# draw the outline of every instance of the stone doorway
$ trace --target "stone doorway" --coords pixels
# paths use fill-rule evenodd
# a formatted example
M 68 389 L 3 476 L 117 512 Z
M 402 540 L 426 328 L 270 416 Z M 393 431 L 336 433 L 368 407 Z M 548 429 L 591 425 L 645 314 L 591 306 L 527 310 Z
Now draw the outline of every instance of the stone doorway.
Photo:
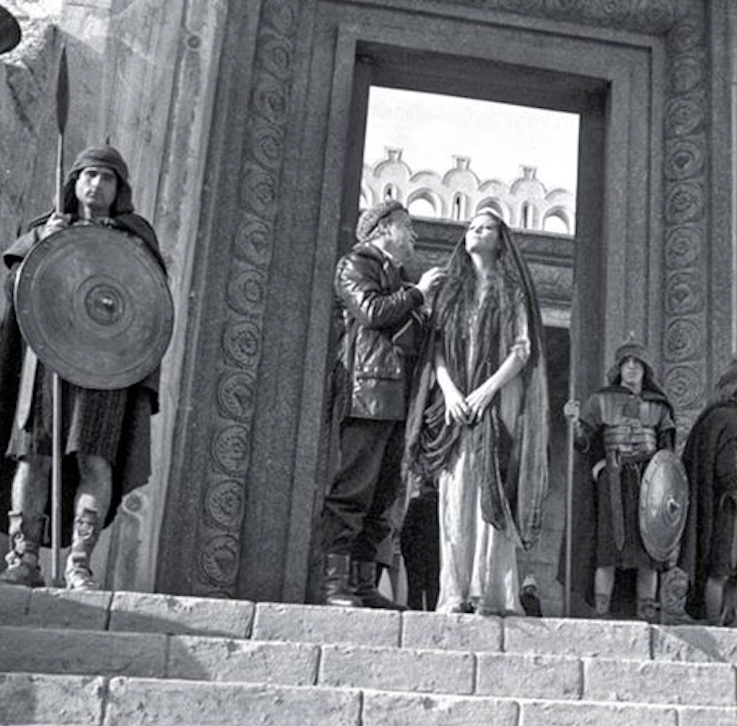
M 582 116 L 579 200 L 575 254 L 577 312 L 572 330 L 577 394 L 581 397 L 601 384 L 607 360 L 629 329 L 651 345 L 658 370 L 681 413 L 682 430 L 700 407 L 715 359 L 729 349 L 729 335 L 710 331 L 705 320 L 726 321 L 732 298 L 711 286 L 706 273 L 724 282 L 729 266 L 714 267 L 703 253 L 713 211 L 732 219 L 727 197 L 709 194 L 708 159 L 714 122 L 729 117 L 722 95 L 708 96 L 707 47 L 723 68 L 725 55 L 717 33 L 726 5 L 687 0 L 676 6 L 656 0 L 585 4 L 508 2 L 360 0 L 264 0 L 252 9 L 234 3 L 221 64 L 199 235 L 204 243 L 197 258 L 203 302 L 191 317 L 192 354 L 185 372 L 197 385 L 187 394 L 167 506 L 178 514 L 162 531 L 157 588 L 174 592 L 300 601 L 308 591 L 309 556 L 325 471 L 324 380 L 331 357 L 332 272 L 355 224 L 365 91 L 371 83 L 500 100 L 573 110 Z M 227 394 L 233 389 L 253 391 L 246 408 Z M 714 242 L 725 260 L 733 253 L 723 233 Z M 224 491 L 238 505 L 225 510 L 215 506 Z M 712 167 L 723 172 L 728 162 L 714 153 Z

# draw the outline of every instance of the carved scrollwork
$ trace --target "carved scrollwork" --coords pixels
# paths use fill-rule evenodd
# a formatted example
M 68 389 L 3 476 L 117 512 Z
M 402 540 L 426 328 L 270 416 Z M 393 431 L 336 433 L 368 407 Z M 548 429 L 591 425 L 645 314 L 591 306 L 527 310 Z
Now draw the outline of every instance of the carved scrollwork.
M 678 362 L 695 359 L 702 356 L 703 337 L 700 323 L 690 319 L 677 319 L 668 326 L 665 337 L 665 356 L 668 361 Z
M 666 106 L 665 124 L 667 136 L 672 137 L 689 135 L 703 128 L 704 122 L 705 99 L 700 93 L 694 93 L 689 95 L 677 97 L 669 100 Z
M 699 272 L 693 271 L 682 271 L 670 275 L 666 287 L 666 308 L 668 313 L 674 315 L 683 315 L 702 311 L 704 302 L 702 285 Z
M 697 220 L 703 216 L 705 206 L 703 182 L 699 181 L 687 181 L 673 184 L 667 193 L 665 211 L 667 223 L 676 225 Z
M 705 157 L 705 140 L 701 135 L 690 138 L 679 138 L 668 141 L 666 145 L 666 164 L 665 171 L 667 179 L 676 180 L 683 180 L 692 178 L 699 175 L 704 171 Z
M 703 231 L 696 225 L 682 225 L 669 230 L 666 237 L 665 258 L 667 267 L 671 269 L 686 268 L 697 262 L 703 248 Z
M 704 386 L 702 372 L 690 365 L 679 365 L 671 368 L 666 375 L 664 381 L 666 392 L 673 405 L 679 410 L 691 407 L 698 404 L 702 398 Z
M 248 421 L 253 414 L 255 403 L 255 378 L 252 373 L 237 372 L 223 375 L 219 382 L 217 391 L 219 408 L 222 415 L 238 421 Z
M 207 540 L 201 548 L 199 558 L 199 570 L 210 584 L 221 587 L 228 587 L 234 584 L 237 576 L 239 561 L 238 541 L 233 535 L 216 535 Z
M 230 323 L 224 331 L 223 346 L 226 355 L 235 363 L 243 367 L 251 367 L 260 354 L 261 344 L 261 331 L 254 323 L 247 321 Z
M 232 308 L 238 312 L 248 315 L 264 303 L 265 295 L 265 280 L 263 275 L 257 268 L 250 267 L 243 269 L 238 269 L 228 284 L 228 301 Z
M 244 217 L 237 230 L 234 248 L 234 252 L 237 257 L 260 267 L 267 258 L 268 260 L 270 239 L 269 235 L 270 231 L 268 225 L 261 219 L 249 214 Z
M 703 59 L 700 54 L 685 54 L 674 59 L 670 68 L 670 82 L 672 90 L 674 94 L 685 94 L 704 84 L 704 79 L 705 69 Z
M 244 474 L 247 470 L 250 457 L 249 432 L 246 427 L 238 425 L 232 425 L 217 432 L 212 441 L 212 455 L 215 463 L 220 470 L 231 476 Z
M 242 522 L 245 508 L 245 494 L 243 484 L 230 479 L 215 483 L 207 490 L 205 500 L 205 512 L 215 525 L 228 529 L 238 530 Z

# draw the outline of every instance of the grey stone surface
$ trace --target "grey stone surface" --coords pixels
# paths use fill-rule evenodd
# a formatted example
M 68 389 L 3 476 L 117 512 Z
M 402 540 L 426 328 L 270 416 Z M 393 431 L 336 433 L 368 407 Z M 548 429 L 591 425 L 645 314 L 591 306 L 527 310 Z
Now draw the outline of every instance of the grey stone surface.
M 473 693 L 474 658 L 472 654 L 459 652 L 361 647 L 340 644 L 323 646 L 318 683 L 324 686 L 338 686 L 465 695 Z
M 112 600 L 109 629 L 119 631 L 157 632 L 176 634 L 190 633 L 194 634 L 230 636 L 240 638 L 248 637 L 251 629 L 255 607 L 253 602 L 207 598 L 201 598 L 155 594 L 147 594 L 123 591 L 115 593 Z
M 710 706 L 737 706 L 737 683 L 734 667 L 726 664 L 676 663 L 661 661 L 638 661 L 599 659 L 584 659 L 584 699 L 599 701 L 623 701 L 647 703 L 701 705 Z
M 653 658 L 672 661 L 694 661 L 725 662 L 737 664 L 737 630 L 726 628 L 695 626 L 687 626 L 667 627 L 653 627 L 653 637 L 652 642 Z
M 650 642 L 649 625 L 640 622 L 523 618 L 506 618 L 504 622 L 504 648 L 506 652 L 600 657 L 615 658 L 650 659 Z
M 30 588 L 15 586 L 0 585 L 0 626 L 19 625 L 23 624 L 30 601 L 31 595 Z
M 483 725 L 504 726 L 518 726 L 519 705 L 511 700 L 488 698 L 407 694 L 393 694 L 369 691 L 363 693 L 362 726 L 479 726 Z
M 26 627 L 53 628 L 68 628 L 88 630 L 103 630 L 107 627 L 108 616 L 112 593 L 104 591 L 90 591 L 42 588 L 32 590 L 29 607 L 24 623 Z
M 258 640 L 285 640 L 301 642 L 330 643 L 348 642 L 358 645 L 391 646 L 399 646 L 401 621 L 399 612 L 356 608 L 344 608 L 266 603 L 257 603 L 252 638 Z
M 684 708 L 679 710 L 679 726 L 737 726 L 737 709 L 731 708 Z
M 100 722 L 102 711 L 104 679 L 97 677 L 64 676 L 25 674 L 0 674 L 0 724 L 7 726 L 21 725 L 28 726 L 91 726 Z
M 357 691 L 329 689 L 176 681 L 161 682 L 156 680 L 119 678 L 111 681 L 103 726 L 222 726 L 268 724 L 283 726 L 305 726 L 314 724 L 322 726 L 359 726 L 360 696 Z
M 89 631 L 0 627 L 0 671 L 18 671 L 86 675 L 135 675 L 141 677 L 161 677 L 165 676 L 166 650 L 166 636 L 151 634 L 146 635 Z
M 243 681 L 292 685 L 312 685 L 316 684 L 319 653 L 319 646 L 292 643 L 272 642 L 261 642 L 187 636 L 175 636 L 170 639 L 167 672 L 168 677 L 204 680 L 231 681 Z
M 467 650 L 477 652 L 489 651 L 498 652 L 502 650 L 502 623 L 499 618 L 460 614 L 456 615 L 425 612 L 410 612 L 402 613 L 402 643 L 403 647 L 454 650 Z
M 679 726 L 676 709 L 668 707 L 583 703 L 573 703 L 532 701 L 530 702 L 521 702 L 521 723 L 525 726 Z
M 583 668 L 580 660 L 575 658 L 530 655 L 526 656 L 507 654 L 479 654 L 477 658 L 476 694 L 500 697 L 563 700 L 580 698 L 583 691 Z

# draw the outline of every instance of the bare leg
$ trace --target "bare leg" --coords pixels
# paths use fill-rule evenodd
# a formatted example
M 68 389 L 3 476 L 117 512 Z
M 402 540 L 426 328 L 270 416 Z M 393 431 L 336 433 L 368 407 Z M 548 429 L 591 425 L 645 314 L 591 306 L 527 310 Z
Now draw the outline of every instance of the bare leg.
M 719 624 L 722 617 L 724 588 L 728 578 L 727 576 L 720 577 L 708 577 L 705 588 L 705 604 L 706 616 L 710 624 Z
M 27 456 L 18 463 L 12 485 L 11 501 L 13 511 L 23 513 L 24 517 L 31 519 L 39 518 L 44 515 L 48 498 L 49 476 L 51 467 L 51 458 L 44 456 Z
M 80 480 L 75 500 L 75 516 L 80 516 L 85 509 L 96 511 L 101 522 L 105 521 L 110 505 L 112 493 L 112 465 L 102 456 L 77 454 L 77 458 L 80 475 Z
M 650 569 L 639 569 L 637 575 L 637 596 L 639 600 L 648 599 L 655 599 L 657 591 L 658 577 L 657 571 Z
M 99 456 L 78 454 L 77 458 L 80 475 L 80 480 L 75 499 L 75 515 L 72 544 L 65 571 L 67 587 L 73 589 L 95 589 L 97 585 L 93 578 L 90 563 L 91 557 L 104 521 L 110 506 L 112 490 L 112 467 L 107 460 Z
M 658 614 L 656 602 L 656 597 L 658 582 L 658 572 L 649 568 L 638 569 L 637 576 L 637 609 L 639 618 L 648 622 L 658 622 Z
M 38 456 L 30 456 L 19 462 L 12 485 L 11 496 L 11 510 L 8 514 L 11 548 L 6 558 L 9 567 L 0 576 L 1 582 L 35 587 L 45 585 L 39 566 L 39 553 L 44 527 L 44 516 L 48 495 L 48 480 L 51 462 L 48 457 Z
M 615 568 L 611 566 L 598 567 L 595 572 L 595 581 L 594 585 L 595 599 L 595 607 L 597 615 L 609 615 L 611 600 L 615 579 Z

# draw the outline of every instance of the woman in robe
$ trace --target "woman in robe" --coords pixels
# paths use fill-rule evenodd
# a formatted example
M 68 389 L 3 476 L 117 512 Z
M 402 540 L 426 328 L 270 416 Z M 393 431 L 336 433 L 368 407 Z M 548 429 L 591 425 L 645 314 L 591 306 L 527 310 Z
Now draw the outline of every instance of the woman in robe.
M 547 488 L 548 403 L 540 315 L 530 275 L 505 223 L 492 210 L 482 209 L 474 216 L 448 262 L 447 275 L 435 301 L 432 328 L 426 344 L 408 420 L 407 465 L 415 474 L 438 481 L 441 553 L 440 594 L 436 610 L 442 612 L 476 612 L 480 614 L 521 614 L 516 557 L 516 547 L 531 548 L 540 535 L 543 503 Z

